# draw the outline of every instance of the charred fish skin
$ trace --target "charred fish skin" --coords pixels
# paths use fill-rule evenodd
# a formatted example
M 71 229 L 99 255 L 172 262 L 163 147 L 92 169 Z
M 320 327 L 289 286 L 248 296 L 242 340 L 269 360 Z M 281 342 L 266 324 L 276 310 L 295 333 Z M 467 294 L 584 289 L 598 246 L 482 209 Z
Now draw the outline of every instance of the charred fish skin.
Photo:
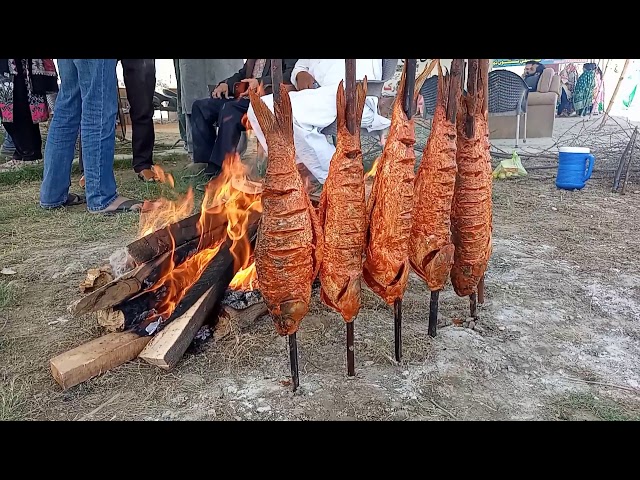
M 491 253 L 492 229 L 492 182 L 488 133 L 488 118 L 486 104 L 486 88 L 488 69 L 488 61 L 482 60 L 479 65 L 470 59 L 470 72 L 478 72 L 472 77 L 470 73 L 468 94 L 461 103 L 458 118 L 457 163 L 458 167 L 452 212 L 452 236 L 455 246 L 454 263 L 451 272 L 451 279 L 455 293 L 459 296 L 468 296 L 476 291 L 478 283 L 485 273 Z
M 415 137 L 414 120 L 409 120 L 403 108 L 406 69 L 405 65 L 392 111 L 392 121 L 386 143 L 382 153 L 367 206 L 368 228 L 366 238 L 365 261 L 363 267 L 363 279 L 370 289 L 390 305 L 402 298 L 407 285 L 409 271 L 408 254 L 408 246 L 411 230 L 414 199 Z M 419 90 L 433 67 L 424 70 L 416 80 L 412 101 L 416 101 Z
M 452 82 L 452 76 L 448 73 L 442 76 L 442 70 L 438 62 L 439 77 L 436 108 L 429 137 L 415 181 L 415 190 L 413 220 L 409 247 L 410 251 L 409 258 L 412 268 L 421 279 L 425 281 L 431 291 L 438 291 L 443 289 L 449 277 L 454 260 L 454 247 L 451 237 L 451 212 L 457 172 L 456 155 L 456 143 L 457 137 L 455 117 L 453 123 L 447 116 L 448 107 L 453 109 L 454 116 L 459 96 L 459 82 Z M 449 99 L 449 88 L 457 89 L 453 99 Z M 447 105 L 453 100 L 456 105 Z
M 268 162 L 262 197 L 262 215 L 255 247 L 256 271 L 262 294 L 273 319 L 276 330 L 281 335 L 290 335 L 298 330 L 301 320 L 308 312 L 311 296 L 311 287 L 321 260 L 322 239 L 318 237 L 318 220 L 304 187 L 302 179 L 295 164 L 295 150 L 293 140 L 293 120 L 288 92 L 282 84 L 280 98 L 274 101 L 274 114 L 255 92 L 250 92 L 250 101 L 265 136 L 268 147 Z
M 356 130 L 352 135 L 347 128 L 346 113 L 346 96 L 343 81 L 339 85 L 337 95 L 337 143 L 336 150 L 332 158 L 320 201 L 319 212 L 320 222 L 323 228 L 324 242 L 323 259 L 320 269 L 321 299 L 326 305 L 340 313 L 347 323 L 357 316 L 361 306 L 361 282 L 364 244 L 366 229 L 366 215 L 364 169 L 360 139 L 360 127 L 367 89 L 365 76 L 364 82 L 356 85 Z

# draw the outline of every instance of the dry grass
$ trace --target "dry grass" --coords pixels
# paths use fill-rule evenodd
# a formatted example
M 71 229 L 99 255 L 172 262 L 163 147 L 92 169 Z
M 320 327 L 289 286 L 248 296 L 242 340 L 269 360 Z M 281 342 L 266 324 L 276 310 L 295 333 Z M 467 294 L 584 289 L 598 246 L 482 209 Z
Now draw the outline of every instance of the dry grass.
M 604 398 L 601 396 L 596 396 L 591 393 L 572 393 L 567 395 L 550 399 L 547 406 L 550 416 L 557 419 L 564 420 L 590 420 L 615 421 L 640 421 L 640 405 L 627 402 L 617 402 L 609 398 Z

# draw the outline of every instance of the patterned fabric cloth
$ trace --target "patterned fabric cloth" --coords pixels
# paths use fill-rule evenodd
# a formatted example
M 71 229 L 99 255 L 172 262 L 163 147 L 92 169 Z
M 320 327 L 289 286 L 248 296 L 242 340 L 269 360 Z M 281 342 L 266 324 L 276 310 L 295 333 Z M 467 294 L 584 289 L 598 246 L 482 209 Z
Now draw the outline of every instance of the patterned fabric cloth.
M 257 79 L 261 78 L 267 61 L 267 59 L 257 59 L 255 63 L 252 75 L 253 78 Z
M 29 106 L 33 123 L 39 123 L 47 121 L 49 117 L 49 108 L 46 95 L 58 92 L 57 73 L 53 59 L 0 59 L 0 115 L 5 123 L 13 123 L 14 100 L 14 82 L 16 78 L 22 77 L 26 85 Z M 17 76 L 20 69 L 21 76 Z
M 585 70 L 578 79 L 573 96 L 574 109 L 579 113 L 584 109 L 592 106 L 594 98 L 594 94 L 596 83 L 596 76 L 594 70 Z

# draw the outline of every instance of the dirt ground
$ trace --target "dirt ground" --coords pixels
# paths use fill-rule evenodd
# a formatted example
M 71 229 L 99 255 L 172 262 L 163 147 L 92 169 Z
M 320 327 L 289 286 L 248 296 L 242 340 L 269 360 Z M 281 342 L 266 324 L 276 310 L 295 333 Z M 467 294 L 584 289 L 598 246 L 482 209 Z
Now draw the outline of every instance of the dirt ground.
M 21 419 L 75 420 L 243 420 L 625 420 L 640 419 L 640 185 L 636 182 L 625 196 L 610 193 L 610 179 L 593 179 L 580 193 L 556 190 L 553 173 L 544 171 L 520 180 L 496 181 L 494 188 L 494 251 L 486 278 L 486 301 L 475 329 L 452 325 L 453 320 L 467 320 L 469 299 L 456 297 L 450 286 L 440 295 L 440 328 L 435 340 L 427 336 L 428 294 L 422 282 L 412 274 L 403 309 L 403 362 L 393 361 L 393 319 L 391 310 L 365 288 L 363 308 L 355 323 L 356 378 L 347 378 L 345 362 L 345 327 L 340 317 L 321 304 L 315 291 L 312 308 L 298 334 L 302 388 L 294 395 L 285 384 L 289 377 L 287 341 L 276 334 L 268 316 L 221 342 L 210 341 L 190 350 L 171 373 L 135 360 L 63 393 L 49 373 L 48 359 L 102 334 L 93 316 L 71 318 L 66 306 L 79 296 L 78 286 L 88 268 L 102 264 L 114 250 L 134 239 L 137 223 L 135 214 L 106 219 L 90 216 L 81 207 L 57 212 L 44 212 L 37 207 L 39 181 L 21 178 L 13 186 L 6 180 L 0 190 L 0 268 L 12 268 L 16 274 L 0 276 L 0 420 Z M 149 198 L 165 193 L 163 187 L 142 185 L 129 169 L 116 170 L 121 193 Z M 162 165 L 178 175 L 186 157 L 163 158 Z

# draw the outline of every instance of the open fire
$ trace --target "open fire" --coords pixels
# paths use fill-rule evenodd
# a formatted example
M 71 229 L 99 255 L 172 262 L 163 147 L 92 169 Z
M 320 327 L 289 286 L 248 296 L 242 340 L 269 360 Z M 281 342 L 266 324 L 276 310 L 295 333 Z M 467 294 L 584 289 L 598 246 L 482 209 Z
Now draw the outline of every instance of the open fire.
M 231 240 L 229 251 L 233 257 L 234 269 L 237 273 L 231 282 L 230 288 L 244 291 L 256 289 L 257 278 L 253 261 L 251 243 L 248 233 L 250 213 L 261 213 L 260 185 L 247 179 L 247 168 L 240 160 L 239 155 L 233 154 L 226 158 L 221 175 L 208 184 L 202 204 L 199 221 L 200 242 L 202 243 L 212 216 L 226 218 L 226 228 L 221 238 L 216 238 L 214 244 L 201 249 L 194 255 L 177 266 L 174 260 L 175 242 L 171 252 L 171 261 L 167 272 L 147 292 L 159 292 L 160 301 L 149 314 L 147 321 L 162 323 L 168 319 L 189 290 L 198 280 L 226 241 Z M 183 219 L 192 213 L 194 204 L 194 192 L 190 189 L 185 195 L 175 200 L 162 199 L 152 202 L 145 202 L 139 230 L 141 237 Z M 169 185 L 173 185 L 173 180 L 169 174 L 164 176 Z

